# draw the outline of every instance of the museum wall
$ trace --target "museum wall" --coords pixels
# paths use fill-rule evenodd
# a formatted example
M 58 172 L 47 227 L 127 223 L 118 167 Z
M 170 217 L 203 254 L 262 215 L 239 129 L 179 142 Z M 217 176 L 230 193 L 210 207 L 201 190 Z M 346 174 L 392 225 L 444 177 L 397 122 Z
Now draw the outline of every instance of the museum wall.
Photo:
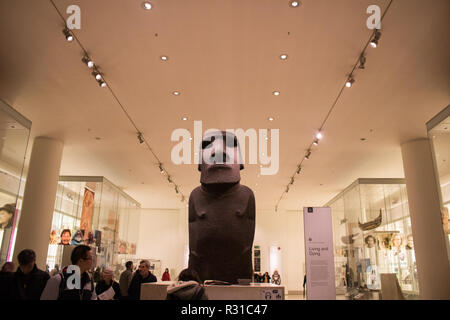
M 259 245 L 261 252 L 261 272 L 270 271 L 270 246 L 280 247 L 281 255 L 280 267 L 282 283 L 286 288 L 286 292 L 302 290 L 304 270 L 304 253 L 303 220 L 301 211 L 277 211 L 279 212 L 257 210 L 256 217 L 256 228 L 254 245 Z M 137 247 L 137 257 L 150 259 L 161 260 L 161 269 L 169 268 L 173 280 L 184 267 L 185 250 L 188 243 L 188 229 L 187 210 L 141 209 L 139 239 Z
M 172 280 L 174 280 L 178 274 L 184 267 L 184 253 L 185 247 L 188 243 L 188 229 L 187 210 L 171 209 L 142 209 L 140 217 L 139 240 L 137 246 L 137 259 L 148 259 L 161 260 L 161 269 L 169 268 Z

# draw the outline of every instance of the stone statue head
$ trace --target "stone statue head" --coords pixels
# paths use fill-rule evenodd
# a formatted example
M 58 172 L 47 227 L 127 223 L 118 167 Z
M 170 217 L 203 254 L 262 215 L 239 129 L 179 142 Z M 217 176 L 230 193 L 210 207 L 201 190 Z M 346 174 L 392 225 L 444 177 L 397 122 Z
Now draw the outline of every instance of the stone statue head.
M 200 158 L 198 169 L 201 173 L 201 178 L 200 180 L 202 184 L 213 184 L 236 183 L 240 181 L 240 170 L 244 169 L 243 161 L 241 157 L 239 143 L 237 138 L 233 133 L 224 131 L 215 131 L 205 133 L 201 143 L 199 156 Z

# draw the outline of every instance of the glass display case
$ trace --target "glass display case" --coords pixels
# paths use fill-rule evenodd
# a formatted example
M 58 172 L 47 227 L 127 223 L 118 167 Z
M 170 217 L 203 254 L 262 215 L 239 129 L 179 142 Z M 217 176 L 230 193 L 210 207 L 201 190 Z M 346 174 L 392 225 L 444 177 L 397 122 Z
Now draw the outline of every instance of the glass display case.
M 19 211 L 21 207 L 24 186 L 23 171 L 25 158 L 30 134 L 31 122 L 25 118 L 0 99 L 0 265 L 7 261 L 11 262 L 17 227 Z
M 136 257 L 136 248 L 138 240 L 140 207 L 139 203 L 118 188 L 104 177 L 87 177 L 61 176 L 59 180 L 51 229 L 50 231 L 47 264 L 51 270 L 57 263 L 60 267 L 68 262 L 63 261 L 64 251 L 80 244 L 86 244 L 92 246 L 95 251 L 93 268 L 113 267 L 118 272 L 122 269 L 119 265 Z
M 435 165 L 436 174 L 440 188 L 441 204 L 441 209 L 443 228 L 447 241 L 447 251 L 450 260 L 450 235 L 449 218 L 450 204 L 450 104 L 435 117 L 427 123 L 428 135 L 431 143 Z
M 404 179 L 359 179 L 325 205 L 332 209 L 333 232 L 335 252 L 335 270 L 337 294 L 348 292 L 354 289 L 366 288 L 370 290 L 380 290 L 380 273 L 396 273 L 402 292 L 411 295 L 418 295 L 418 284 L 417 271 L 405 183 Z

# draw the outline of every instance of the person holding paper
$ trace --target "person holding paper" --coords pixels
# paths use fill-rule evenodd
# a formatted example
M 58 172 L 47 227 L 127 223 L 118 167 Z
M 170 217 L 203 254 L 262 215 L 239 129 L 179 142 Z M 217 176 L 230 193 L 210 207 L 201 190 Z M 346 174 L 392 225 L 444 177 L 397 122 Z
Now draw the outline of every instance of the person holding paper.
M 121 299 L 121 292 L 119 283 L 113 280 L 113 269 L 109 267 L 106 267 L 103 272 L 103 279 L 98 282 L 95 289 L 97 295 L 99 300 L 117 300 Z

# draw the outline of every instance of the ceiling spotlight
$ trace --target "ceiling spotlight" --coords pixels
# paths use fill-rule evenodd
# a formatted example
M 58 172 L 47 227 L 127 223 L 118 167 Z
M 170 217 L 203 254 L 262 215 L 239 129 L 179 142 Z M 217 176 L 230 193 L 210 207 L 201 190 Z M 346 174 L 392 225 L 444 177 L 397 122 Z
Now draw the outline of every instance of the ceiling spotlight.
M 317 135 L 316 133 L 316 138 L 319 140 L 323 138 L 323 134 L 320 132 L 322 131 L 318 131 Z
M 162 163 L 159 164 L 160 173 L 163 174 L 164 174 L 164 170 L 162 166 Z
M 308 150 L 306 156 L 305 154 L 305 159 L 308 160 L 310 158 L 311 152 L 312 151 Z
M 293 185 L 294 181 L 294 177 L 291 177 L 290 184 L 291 185 Z
M 298 165 L 296 173 L 299 174 L 301 171 L 302 170 L 301 165 Z
M 168 56 L 166 56 L 164 55 L 159 58 L 163 61 L 167 61 L 168 60 Z
M 316 147 L 317 146 L 319 142 L 319 139 L 315 139 L 313 143 Z
M 93 71 L 92 74 L 95 78 L 97 81 L 102 80 L 102 76 L 100 72 L 96 71 Z
M 150 2 L 146 1 L 142 3 L 143 8 L 146 10 L 151 10 L 152 8 L 152 4 Z
M 289 185 L 286 186 L 286 191 L 284 192 L 288 193 L 289 191 Z
M 74 38 L 70 31 L 66 26 L 63 30 L 63 34 L 65 35 L 67 41 L 69 42 L 73 41 Z
M 362 53 L 359 60 L 359 69 L 365 69 L 365 66 L 366 58 L 364 54 L 365 53 Z
M 178 188 L 179 187 L 175 186 L 175 190 L 177 194 L 179 193 Z
M 287 54 L 281 54 L 280 57 L 281 60 L 287 60 L 288 56 Z
M 106 82 L 101 79 L 96 81 L 98 82 L 98 83 L 100 87 L 104 88 L 108 86 L 107 85 Z
M 280 94 L 280 92 L 278 91 L 274 91 L 273 94 L 275 96 L 279 96 Z
M 187 121 L 189 119 L 187 117 L 183 117 L 182 119 L 183 121 Z
M 273 117 L 269 117 L 268 119 L 269 121 L 273 121 L 275 119 Z
M 347 88 L 353 87 L 352 86 L 355 81 L 352 76 L 350 76 L 347 81 L 345 85 Z
M 177 96 L 181 94 L 180 93 L 179 91 L 175 91 L 174 90 L 173 95 Z
M 370 46 L 373 48 L 377 48 L 378 44 L 378 42 L 381 36 L 381 31 L 380 33 L 377 29 L 375 32 L 374 38 L 370 41 Z
M 94 67 L 94 63 L 88 56 L 84 56 L 82 59 L 82 62 L 86 64 L 89 68 L 93 68 Z
M 172 183 L 173 182 L 170 176 L 167 177 L 169 183 Z
M 290 1 L 290 6 L 296 8 L 294 7 L 298 7 L 300 5 L 300 1 Z
M 144 140 L 141 132 L 138 132 L 138 139 L 140 144 L 144 143 Z

